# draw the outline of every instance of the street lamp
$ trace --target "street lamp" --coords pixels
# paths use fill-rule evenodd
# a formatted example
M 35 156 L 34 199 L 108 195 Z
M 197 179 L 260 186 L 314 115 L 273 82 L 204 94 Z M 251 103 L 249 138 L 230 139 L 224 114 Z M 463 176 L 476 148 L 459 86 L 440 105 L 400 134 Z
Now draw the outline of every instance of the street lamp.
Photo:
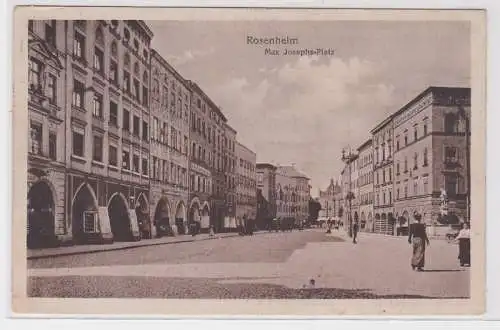
M 345 198 L 348 202 L 349 209 L 348 216 L 348 231 L 349 237 L 352 237 L 352 201 L 354 198 L 354 194 L 351 190 L 352 183 L 351 168 L 351 164 L 354 159 L 356 155 L 352 153 L 350 147 L 348 147 L 347 155 L 345 149 L 342 149 L 342 161 L 348 166 L 349 176 L 349 188 Z

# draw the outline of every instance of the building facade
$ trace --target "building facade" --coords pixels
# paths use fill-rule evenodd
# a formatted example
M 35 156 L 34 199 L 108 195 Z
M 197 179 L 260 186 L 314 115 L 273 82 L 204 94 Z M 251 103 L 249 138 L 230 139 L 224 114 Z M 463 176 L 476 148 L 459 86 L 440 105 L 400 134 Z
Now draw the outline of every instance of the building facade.
M 322 207 L 317 218 L 321 219 L 336 218 L 338 215 L 339 205 L 340 207 L 339 193 L 341 192 L 341 188 L 339 184 L 332 179 L 331 179 L 329 185 L 325 191 L 319 190 L 319 201 Z
M 372 140 L 370 139 L 365 142 L 357 149 L 358 153 L 357 168 L 358 173 L 356 194 L 359 207 L 360 221 L 360 229 L 363 231 L 372 232 L 374 231 L 373 200 L 373 164 L 372 159 L 373 155 L 372 146 Z
M 52 246 L 72 239 L 71 225 L 67 216 L 66 189 L 65 165 L 66 161 L 66 114 L 68 106 L 66 102 L 66 77 L 65 73 L 68 64 L 62 54 L 66 53 L 65 36 L 66 21 L 30 21 L 28 45 L 29 52 L 28 93 L 29 143 L 27 163 L 28 176 L 27 181 L 28 186 L 27 207 L 28 214 L 27 229 L 27 239 L 28 247 L 39 247 Z
M 469 154 L 468 136 L 470 134 L 468 121 L 470 117 L 470 88 L 429 87 L 397 112 L 394 117 L 394 131 L 396 143 L 395 160 L 395 211 L 398 227 L 404 228 L 412 221 L 414 212 L 422 215 L 422 221 L 432 227 L 442 223 L 443 211 L 441 206 L 443 191 L 447 201 L 447 215 L 454 217 L 455 223 L 466 221 L 468 217 L 467 197 L 469 184 L 468 180 Z
M 219 108 L 201 88 L 194 81 L 189 81 L 190 88 L 192 93 L 192 101 L 191 130 L 195 132 L 195 140 L 198 135 L 198 142 L 194 141 L 195 153 L 199 159 L 205 157 L 207 166 L 198 168 L 200 178 L 209 182 L 209 186 L 208 205 L 203 200 L 203 211 L 208 209 L 209 215 L 203 215 L 204 219 L 209 220 L 210 225 L 217 232 L 225 231 L 225 225 L 224 221 L 227 212 L 226 197 L 226 190 L 224 162 L 224 155 L 226 151 L 224 145 L 226 118 Z M 190 143 L 191 147 L 193 147 L 193 142 Z M 205 150 L 205 154 L 203 157 L 203 150 Z M 210 175 L 206 170 L 207 168 L 210 172 Z
M 346 231 L 350 229 L 352 224 L 355 220 L 359 220 L 359 216 L 357 206 L 358 204 L 356 194 L 356 183 L 355 179 L 357 176 L 357 171 L 355 170 L 355 166 L 358 156 L 350 153 L 346 160 L 344 167 L 341 173 L 341 181 L 342 195 L 340 218 Z
M 153 229 L 154 235 L 177 234 L 186 234 L 188 230 L 188 222 L 187 211 L 189 187 L 188 182 L 189 164 L 188 160 L 189 150 L 189 133 L 190 94 L 189 87 L 182 77 L 172 68 L 160 54 L 152 49 L 151 62 L 152 84 L 151 97 L 151 117 L 150 121 L 151 129 L 150 158 L 151 167 L 150 188 L 151 201 L 150 216 L 154 224 Z
M 256 168 L 257 201 L 257 219 L 256 223 L 258 228 L 267 229 L 271 224 L 272 219 L 277 216 L 277 204 L 276 181 L 276 175 L 277 167 L 271 164 L 265 163 L 257 163 Z
M 224 226 L 228 231 L 237 227 L 236 214 L 236 191 L 237 187 L 236 146 L 236 138 L 237 132 L 226 122 L 224 126 L 225 135 L 224 140 L 224 172 L 225 194 L 226 213 L 224 220 Z
M 393 171 L 394 149 L 394 140 L 393 117 L 392 115 L 378 125 L 372 130 L 373 149 L 374 203 L 373 205 L 375 217 L 374 232 L 384 234 L 393 234 L 395 221 L 394 211 L 393 186 Z
M 305 221 L 309 218 L 309 208 L 310 190 L 309 179 L 307 176 L 296 170 L 294 166 L 278 166 L 276 172 L 276 195 L 277 217 L 283 219 L 293 219 L 294 222 Z
M 237 225 L 241 225 L 245 223 L 245 220 L 250 220 L 255 221 L 257 217 L 257 194 L 256 171 L 256 153 L 251 150 L 240 143 L 236 141 L 236 171 L 237 175 L 236 180 L 237 185 L 236 192 L 236 219 Z

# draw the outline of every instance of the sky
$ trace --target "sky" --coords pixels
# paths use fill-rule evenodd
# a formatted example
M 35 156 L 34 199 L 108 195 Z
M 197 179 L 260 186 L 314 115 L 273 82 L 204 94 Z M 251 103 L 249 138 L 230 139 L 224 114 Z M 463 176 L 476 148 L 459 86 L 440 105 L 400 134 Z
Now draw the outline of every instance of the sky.
M 338 179 L 342 167 L 341 150 L 349 146 L 353 151 L 370 137 L 370 130 L 389 115 L 396 111 L 429 86 L 470 87 L 470 27 L 467 22 L 449 21 L 404 22 L 358 21 L 268 21 L 147 21 L 154 34 L 152 45 L 183 77 L 194 81 L 218 104 L 237 134 L 237 140 L 257 153 L 257 162 L 268 162 L 277 165 L 294 165 L 311 179 L 311 195 L 318 196 L 318 189 L 326 189 L 331 178 Z M 284 49 L 314 49 L 319 48 L 334 49 L 334 54 L 322 56 L 274 55 L 265 54 L 265 48 L 279 49 L 283 54 Z M 297 38 L 297 45 L 266 46 L 247 44 L 247 36 L 262 38 L 275 36 Z

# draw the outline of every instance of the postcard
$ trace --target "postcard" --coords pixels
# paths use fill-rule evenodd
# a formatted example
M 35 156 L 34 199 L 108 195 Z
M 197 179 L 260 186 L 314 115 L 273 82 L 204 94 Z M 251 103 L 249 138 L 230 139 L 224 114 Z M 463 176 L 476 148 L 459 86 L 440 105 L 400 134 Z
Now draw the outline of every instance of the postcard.
M 226 316 L 336 317 L 361 315 L 406 316 L 480 315 L 485 310 L 485 119 L 486 43 L 485 12 L 477 10 L 403 10 L 68 7 L 19 7 L 14 12 L 13 71 L 13 274 L 12 305 L 14 316 L 39 315 L 201 317 Z

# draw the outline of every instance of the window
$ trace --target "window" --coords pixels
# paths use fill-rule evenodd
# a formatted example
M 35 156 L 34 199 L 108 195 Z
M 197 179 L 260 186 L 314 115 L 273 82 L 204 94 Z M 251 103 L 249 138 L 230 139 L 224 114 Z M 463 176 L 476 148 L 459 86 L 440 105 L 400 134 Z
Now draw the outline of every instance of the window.
M 148 105 L 148 99 L 149 95 L 148 93 L 148 89 L 146 85 L 143 85 L 143 91 L 142 89 L 143 99 L 143 105 L 147 107 Z
M 428 128 L 427 127 L 427 123 L 424 123 L 423 129 L 424 133 L 423 131 L 424 136 L 426 136 L 428 132 L 427 130 Z
M 103 146 L 103 138 L 100 136 L 94 136 L 93 139 L 93 160 L 95 161 L 102 162 Z
M 32 58 L 30 58 L 29 65 L 29 79 L 30 89 L 41 92 L 41 63 L 36 60 Z
M 122 168 L 128 170 L 130 169 L 130 152 L 125 150 L 122 153 Z
M 135 154 L 133 156 L 133 171 L 137 173 L 140 173 L 140 165 L 139 156 Z
M 415 151 L 414 158 L 414 165 L 413 169 L 416 170 L 418 167 L 418 155 Z
M 417 196 L 418 194 L 418 183 L 417 179 L 414 179 L 413 188 L 414 188 L 413 190 L 414 196 Z
M 426 148 L 424 149 L 423 158 L 424 156 L 423 161 L 423 166 L 428 166 L 428 149 Z
M 130 41 L 130 32 L 126 27 L 124 30 L 124 42 L 127 43 Z
M 93 116 L 97 118 L 103 118 L 102 99 L 103 99 L 102 95 L 95 93 L 93 99 Z
M 130 73 L 128 71 L 124 70 L 123 83 L 123 87 L 125 91 L 125 92 L 130 93 L 131 89 L 130 80 Z
M 407 198 L 408 196 L 408 188 L 407 183 L 405 183 L 404 192 L 404 197 Z
M 83 60 L 85 59 L 85 36 L 79 32 L 75 31 L 74 39 L 73 44 L 73 54 L 75 58 Z
M 30 139 L 31 143 L 31 153 L 35 154 L 42 155 L 42 125 L 38 123 L 32 122 L 31 125 Z
M 73 155 L 80 156 L 78 157 L 83 157 L 84 155 L 84 135 L 81 133 L 73 131 L 73 141 L 72 139 L 73 145 L 72 147 L 73 151 Z
M 408 162 L 407 158 L 405 158 L 404 163 L 404 173 L 407 173 L 408 171 Z
M 399 176 L 400 174 L 400 164 L 401 163 L 397 162 L 396 167 L 396 175 Z
M 57 136 L 55 132 L 50 132 L 49 135 L 49 156 L 52 160 L 56 160 L 57 158 Z
M 138 116 L 134 115 L 133 118 L 133 134 L 138 137 L 140 136 L 140 131 L 139 133 L 140 127 L 140 120 Z
M 392 181 L 392 168 L 389 168 L 389 182 Z
M 186 136 L 184 136 L 184 152 L 187 156 L 188 152 L 188 145 L 189 147 L 188 137 Z
M 45 25 L 45 38 L 48 44 L 49 44 L 55 47 L 56 45 L 56 20 L 49 20 Z
M 109 165 L 117 167 L 117 147 L 115 146 L 110 145 L 109 148 Z
M 426 194 L 428 193 L 428 177 L 425 177 L 423 180 L 423 193 Z
M 49 101 L 49 103 L 55 105 L 57 102 L 57 81 L 55 76 L 51 74 L 48 74 L 47 79 L 47 97 Z
M 77 80 L 74 80 L 73 86 L 72 101 L 73 106 L 80 108 L 84 108 L 84 91 L 85 87 L 83 83 Z
M 445 147 L 445 163 L 448 164 L 452 164 L 457 162 L 458 161 L 457 154 L 457 148 L 453 147 Z
M 112 126 L 118 127 L 118 106 L 116 102 L 110 101 L 110 121 L 109 121 Z
M 144 141 L 148 141 L 148 123 L 145 121 L 143 121 L 142 130 L 142 137 Z
M 142 174 L 147 176 L 148 174 L 148 160 L 147 158 L 143 158 L 142 161 Z
M 414 141 L 418 140 L 418 132 L 417 127 L 414 127 Z
M 399 150 L 400 148 L 399 138 L 396 142 L 396 149 Z
M 454 175 L 448 175 L 446 176 L 445 177 L 445 188 L 448 195 L 449 196 L 455 196 L 457 193 L 457 188 L 458 180 L 456 176 Z
M 389 191 L 389 204 L 392 204 L 392 193 L 393 192 Z
M 104 75 L 104 54 L 102 50 L 100 48 L 96 47 L 95 46 L 94 53 L 94 70 L 102 75 Z
M 130 113 L 129 111 L 124 109 L 123 112 L 123 129 L 127 131 L 130 131 Z
M 134 79 L 133 86 L 134 90 L 133 91 L 133 95 L 135 99 L 139 102 L 140 102 L 140 84 L 138 80 L 136 79 Z
M 451 113 L 445 115 L 445 133 L 454 133 L 458 132 L 458 119 L 455 114 Z
M 399 199 L 400 197 L 400 191 L 399 186 L 396 191 L 396 198 Z
M 405 146 L 409 145 L 408 144 L 408 137 L 409 136 L 405 135 L 404 140 L 405 142 Z
M 111 47 L 111 55 L 113 58 L 117 58 L 118 55 L 118 51 L 116 42 L 112 42 Z
M 117 61 L 111 60 L 110 63 L 110 80 L 113 84 L 117 85 L 118 81 L 118 66 L 116 62 Z

